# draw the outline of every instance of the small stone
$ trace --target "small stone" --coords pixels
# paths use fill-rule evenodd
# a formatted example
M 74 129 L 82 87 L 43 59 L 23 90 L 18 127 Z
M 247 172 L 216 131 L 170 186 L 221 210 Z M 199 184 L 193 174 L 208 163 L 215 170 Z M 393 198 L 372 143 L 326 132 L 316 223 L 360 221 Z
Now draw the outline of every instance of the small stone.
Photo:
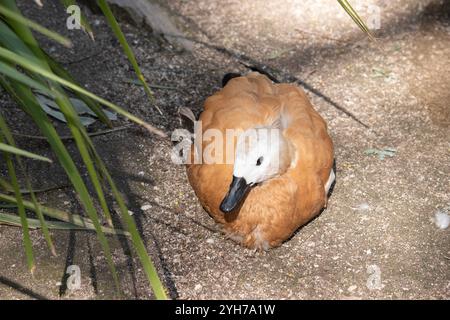
M 129 215 L 132 215 L 130 216 L 134 215 L 134 212 L 130 210 L 128 210 Z
M 210 238 L 209 238 L 205 241 L 209 244 L 214 244 L 214 239 Z
M 355 285 L 353 285 L 351 286 L 347 289 L 349 292 L 352 292 L 357 289 L 357 286 Z
M 62 286 L 62 282 L 56 282 L 56 286 L 58 287 Z
M 361 211 L 366 211 L 370 209 L 370 208 L 369 204 L 365 203 L 362 203 L 358 205 L 355 209 Z
M 199 291 L 202 290 L 202 285 L 198 284 L 196 285 L 195 285 L 194 289 L 195 291 Z
M 439 212 L 436 212 L 434 221 L 436 225 L 438 228 L 443 230 L 449 227 L 450 223 L 450 217 L 446 212 L 442 211 L 437 211 Z
M 146 205 L 141 206 L 141 210 L 144 211 L 146 211 L 152 208 L 153 207 L 149 204 L 144 204 Z

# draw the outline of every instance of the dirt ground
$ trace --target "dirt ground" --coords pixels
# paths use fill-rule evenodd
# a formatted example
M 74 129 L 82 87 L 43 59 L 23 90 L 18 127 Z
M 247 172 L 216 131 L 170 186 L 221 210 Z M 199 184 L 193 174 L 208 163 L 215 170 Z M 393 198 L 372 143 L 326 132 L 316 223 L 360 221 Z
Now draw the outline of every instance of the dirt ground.
M 71 38 L 75 45 L 70 51 L 41 38 L 43 45 L 89 89 L 169 132 L 182 126 L 176 110 L 181 106 L 190 107 L 199 115 L 204 100 L 219 88 L 224 72 L 246 72 L 241 62 L 267 66 L 280 80 L 298 83 L 305 88 L 315 107 L 326 120 L 335 146 L 337 181 L 326 210 L 282 246 L 267 252 L 252 252 L 226 239 L 199 204 L 187 180 L 184 168 L 170 162 L 171 144 L 136 128 L 93 138 L 133 212 L 147 247 L 172 298 L 185 299 L 450 299 L 450 232 L 437 227 L 433 220 L 436 212 L 450 207 L 450 3 L 446 1 L 382 0 L 352 1 L 366 18 L 367 2 L 381 7 L 381 29 L 376 31 L 377 43 L 370 42 L 355 26 L 335 1 L 256 0 L 168 0 L 167 5 L 186 35 L 195 40 L 193 52 L 182 52 L 156 37 L 146 28 L 122 22 L 124 30 L 150 83 L 171 87 L 167 89 L 154 89 L 162 115 L 152 108 L 141 87 L 125 82 L 134 77 L 132 70 L 102 16 L 86 12 L 94 27 L 96 42 L 79 32 L 65 29 L 65 14 L 58 1 L 44 1 L 45 9 L 38 9 L 33 2 L 20 0 L 19 4 L 27 16 Z M 38 266 L 33 278 L 26 269 L 20 229 L 0 225 L 0 299 L 101 299 L 116 298 L 112 279 L 94 234 L 76 231 L 52 231 L 59 255 L 52 258 L 40 231 L 31 232 Z M 124 293 L 122 298 L 147 299 L 152 297 L 138 260 L 130 255 L 130 245 L 122 239 L 111 239 Z M 57 165 L 28 162 L 36 188 L 67 185 L 67 178 Z M 0 98 L 2 111 L 15 131 L 39 135 L 38 131 L 2 91 Z M 73 212 L 81 212 L 73 190 L 62 189 L 38 195 L 42 203 Z M 68 265 L 80 265 L 82 278 L 81 289 L 72 292 L 65 287 L 65 271 Z M 54 158 L 44 142 L 20 138 L 20 146 Z M 395 148 L 395 156 L 382 159 L 364 153 L 368 148 Z M 74 144 L 67 142 L 69 149 L 76 155 Z M 90 130 L 102 130 L 103 126 L 96 124 Z M 120 119 L 115 125 L 124 125 L 127 121 Z M 56 125 L 64 133 L 64 125 Z

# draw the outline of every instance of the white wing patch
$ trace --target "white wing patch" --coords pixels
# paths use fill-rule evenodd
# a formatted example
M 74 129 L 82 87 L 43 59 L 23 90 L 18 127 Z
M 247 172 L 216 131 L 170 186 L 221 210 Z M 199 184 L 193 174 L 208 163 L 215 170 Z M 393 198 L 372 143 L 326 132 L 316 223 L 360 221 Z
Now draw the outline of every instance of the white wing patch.
M 328 179 L 325 186 L 325 192 L 327 196 L 332 185 L 335 180 L 335 173 L 333 168 L 331 171 Z

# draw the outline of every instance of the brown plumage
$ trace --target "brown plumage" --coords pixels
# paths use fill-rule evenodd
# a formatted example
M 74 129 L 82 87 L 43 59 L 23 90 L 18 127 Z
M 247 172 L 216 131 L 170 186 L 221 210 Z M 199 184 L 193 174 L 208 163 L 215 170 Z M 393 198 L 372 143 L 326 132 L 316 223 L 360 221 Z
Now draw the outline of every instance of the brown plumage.
M 226 232 L 233 239 L 250 248 L 266 249 L 277 246 L 287 239 L 300 227 L 316 216 L 327 204 L 327 193 L 334 176 L 332 169 L 334 159 L 333 152 L 333 145 L 324 120 L 313 108 L 306 95 L 299 87 L 289 84 L 274 84 L 265 76 L 255 72 L 245 76 L 232 79 L 224 88 L 207 99 L 200 117 L 203 132 L 211 128 L 217 129 L 225 135 L 225 129 L 246 129 L 265 126 L 270 127 L 277 118 L 283 117 L 282 138 L 287 146 L 281 157 L 279 173 L 273 177 L 252 187 L 238 207 L 229 213 L 222 212 L 220 206 L 230 188 L 233 175 L 233 164 L 193 164 L 187 165 L 188 178 L 203 207 L 217 222 L 223 225 Z M 226 156 L 225 140 L 223 151 L 217 150 L 215 156 Z M 203 141 L 203 151 L 207 146 L 211 141 Z M 195 153 L 192 147 L 191 157 Z M 236 146 L 236 137 L 233 144 Z

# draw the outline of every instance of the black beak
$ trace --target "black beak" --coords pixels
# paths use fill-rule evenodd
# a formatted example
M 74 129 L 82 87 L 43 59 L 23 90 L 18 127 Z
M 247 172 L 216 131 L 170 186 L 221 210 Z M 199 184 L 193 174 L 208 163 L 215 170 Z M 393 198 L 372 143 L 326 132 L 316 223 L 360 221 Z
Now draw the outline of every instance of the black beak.
M 233 211 L 243 200 L 247 192 L 250 188 L 245 179 L 241 177 L 239 178 L 234 176 L 228 192 L 222 202 L 220 206 L 220 210 L 225 213 L 229 213 Z

